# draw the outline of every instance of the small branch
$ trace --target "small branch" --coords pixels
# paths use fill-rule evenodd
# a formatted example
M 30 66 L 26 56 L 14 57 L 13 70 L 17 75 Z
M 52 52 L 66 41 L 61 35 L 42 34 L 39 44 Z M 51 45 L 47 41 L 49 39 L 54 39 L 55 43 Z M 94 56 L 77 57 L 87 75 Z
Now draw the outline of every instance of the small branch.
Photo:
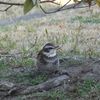
M 42 6 L 40 5 L 40 7 L 42 11 L 47 14 L 50 14 L 50 13 L 56 13 L 56 12 L 62 11 L 62 10 L 72 9 L 72 8 L 85 8 L 85 7 L 89 7 L 89 5 L 88 6 L 84 6 L 82 7 L 82 6 L 77 6 L 82 3 L 83 1 L 80 1 L 78 3 L 72 4 L 71 5 L 67 5 L 71 0 L 70 0 L 68 2 L 66 2 L 67 3 L 60 7 L 60 8 L 56 8 L 56 9 L 54 9 L 54 11 L 51 11 L 52 9 L 50 9 L 49 11 L 45 11 Z M 0 1 L 0 4 L 4 4 L 4 5 L 11 5 L 4 10 L 0 10 L 0 11 L 7 11 L 9 8 L 11 8 L 12 6 L 23 6 L 24 5 L 24 3 L 8 3 L 8 2 L 2 2 L 2 1 Z M 60 5 L 59 4 L 55 2 L 56 0 L 50 0 L 48 1 L 46 0 L 46 1 L 39 1 L 39 3 L 52 3 L 57 5 Z M 91 6 L 94 6 L 96 3 L 92 4 Z M 67 5 L 67 6 L 66 6 Z
M 48 14 L 55 13 L 61 11 L 70 9 L 75 8 L 76 9 L 77 8 L 81 8 L 90 7 L 88 5 L 84 6 L 80 5 L 83 3 L 86 3 L 87 5 L 87 2 L 81 1 L 78 2 L 73 4 L 67 5 L 71 0 L 69 0 L 67 3 L 59 8 L 51 9 L 47 11 L 44 10 L 42 6 L 40 6 L 41 10 L 45 13 Z M 94 1 L 93 4 L 91 6 L 97 5 L 96 4 Z M 53 11 L 50 10 L 55 10 Z
M 9 54 L 8 52 L 6 53 L 2 53 L 1 52 L 0 57 L 14 57 L 14 58 L 19 55 L 22 55 L 24 53 L 22 52 L 17 53 L 13 54 Z M 36 46 L 37 41 L 38 37 L 36 37 L 35 40 L 34 44 L 32 44 L 32 46 L 26 51 L 30 51 L 34 46 Z M 23 58 L 28 58 L 28 56 L 27 56 Z M 29 40 L 28 39 L 28 41 L 29 41 Z
M 47 14 L 59 12 L 58 11 L 66 10 L 65 9 L 61 9 L 64 8 L 66 6 L 67 8 L 66 9 L 71 9 L 71 8 L 74 8 L 82 2 L 76 3 L 75 4 L 67 5 L 72 0 L 69 0 L 67 3 L 59 8 L 54 9 L 55 11 L 52 11 L 50 12 L 51 9 L 49 11 L 45 11 L 41 5 L 40 7 L 42 11 Z M 66 5 L 67 5 L 67 6 Z
M 0 100 L 2 100 L 6 97 L 11 95 L 11 94 L 15 92 L 19 89 L 21 88 L 19 87 L 15 87 L 11 89 L 7 92 L 9 93 L 4 94 L 1 98 Z
M 29 94 L 35 92 L 41 92 L 45 90 L 47 90 L 48 92 L 48 90 L 56 87 L 62 85 L 66 82 L 67 83 L 69 79 L 69 76 L 65 75 L 61 75 L 61 76 L 56 77 L 45 82 L 38 85 L 32 86 L 17 85 L 13 83 L 8 82 L 8 84 L 7 82 L 4 84 L 2 85 L 7 88 L 4 89 L 9 88 L 9 91 L 8 89 L 4 91 L 8 91 L 6 94 L 2 95 L 2 98 L 0 100 L 2 100 L 6 97 L 12 95 L 10 94 L 20 95 L 24 95 Z M 11 85 L 7 85 L 10 84 L 14 84 L 10 86 Z
M 12 7 L 12 5 L 9 6 L 9 7 L 4 10 L 7 11 L 8 9 Z
M 14 5 L 19 6 L 23 6 L 25 4 L 21 3 L 14 3 L 4 2 L 0 1 L 0 4 L 8 5 L 12 5 L 13 6 Z
M 51 1 L 40 1 L 40 3 L 52 3 L 58 5 L 59 5 L 59 4 L 55 2 L 53 2 L 57 0 L 53 0 Z
M 11 5 L 4 10 L 0 10 L 0 11 L 4 11 L 3 12 L 8 10 L 8 9 L 12 7 L 12 5 Z
M 14 6 L 12 5 L 17 6 L 23 6 L 25 4 L 23 3 L 14 3 L 4 2 L 0 1 L 0 4 L 9 5 L 10 5 Z M 52 0 L 50 1 L 40 1 L 40 3 L 53 3 L 58 4 L 54 2 L 56 0 Z
M 35 42 L 32 46 L 32 47 L 27 50 L 29 51 L 36 45 L 38 37 L 36 37 Z M 29 41 L 29 40 L 28 39 L 28 41 Z
M 23 4 L 19 3 L 14 3 L 4 2 L 0 1 L 0 4 L 7 5 L 11 5 L 9 6 L 5 9 L 4 10 L 0 10 L 1 11 L 3 12 L 8 10 L 9 9 L 13 6 L 23 6 L 25 4 L 21 3 Z
M 26 94 L 30 94 L 28 93 L 32 92 L 30 93 L 38 91 L 41 92 L 44 90 L 47 90 L 48 92 L 48 90 L 56 87 L 62 84 L 64 84 L 64 80 L 65 81 L 67 82 L 69 78 L 67 75 L 62 75 L 60 76 L 59 76 L 55 78 L 49 80 L 41 84 L 35 86 L 31 86 L 27 88 L 26 89 L 19 92 L 18 94 L 22 95 Z

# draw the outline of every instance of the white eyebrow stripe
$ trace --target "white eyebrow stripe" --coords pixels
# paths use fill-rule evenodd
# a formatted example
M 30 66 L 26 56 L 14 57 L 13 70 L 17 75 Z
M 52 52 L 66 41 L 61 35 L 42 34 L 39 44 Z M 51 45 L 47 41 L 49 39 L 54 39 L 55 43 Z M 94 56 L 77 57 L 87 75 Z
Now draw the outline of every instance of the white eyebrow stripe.
M 56 50 L 52 49 L 54 50 L 50 50 L 50 52 L 43 52 L 43 54 L 49 57 L 53 57 L 56 56 Z
M 43 48 L 49 48 L 54 46 L 46 46 Z
M 52 54 L 44 52 L 43 53 L 43 54 L 49 57 L 53 57 L 56 56 L 56 52 L 52 53 Z

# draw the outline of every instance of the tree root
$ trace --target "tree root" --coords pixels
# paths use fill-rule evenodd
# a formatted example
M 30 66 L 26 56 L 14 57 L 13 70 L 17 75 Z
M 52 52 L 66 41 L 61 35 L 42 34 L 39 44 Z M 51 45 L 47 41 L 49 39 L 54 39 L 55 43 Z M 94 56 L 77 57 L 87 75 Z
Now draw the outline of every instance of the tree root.
M 7 82 L 9 83 L 5 82 L 7 83 L 3 84 L 3 86 L 5 89 L 5 91 L 9 91 L 5 94 L 3 94 L 1 99 L 0 100 L 2 100 L 6 97 L 13 94 L 16 95 L 24 95 L 29 94 L 34 92 L 38 92 L 36 91 L 40 92 L 45 91 L 43 90 L 48 91 L 50 89 L 54 88 L 63 84 L 67 82 L 69 78 L 70 77 L 66 75 L 62 75 L 57 77 L 56 77 L 45 82 L 44 83 L 33 86 L 29 86 L 17 85 L 13 83 Z M 14 84 L 11 86 L 12 85 L 7 85 L 10 84 Z M 2 89 L 3 91 L 3 88 Z

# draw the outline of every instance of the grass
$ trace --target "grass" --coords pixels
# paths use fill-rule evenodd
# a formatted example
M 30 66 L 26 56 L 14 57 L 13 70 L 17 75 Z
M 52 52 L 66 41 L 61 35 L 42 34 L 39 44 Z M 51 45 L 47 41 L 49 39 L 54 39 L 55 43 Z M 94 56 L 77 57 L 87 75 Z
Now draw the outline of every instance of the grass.
M 100 83 L 97 82 L 97 81 L 90 79 L 86 79 L 85 81 L 81 83 L 73 89 L 74 90 L 68 93 L 73 99 L 73 97 L 84 98 L 84 99 L 88 98 L 90 100 L 92 98 L 94 98 L 94 100 L 97 100 L 95 99 L 98 95 L 100 95 L 99 93 L 100 89 Z
M 10 77 L 10 81 L 13 79 L 14 82 L 21 84 L 34 85 L 40 84 L 46 81 L 46 79 L 45 74 L 44 76 L 41 72 L 41 74 L 37 72 L 32 73 L 34 72 L 24 72 L 23 76 L 22 74 L 15 74 L 15 77 Z
M 36 85 L 44 82 L 48 79 L 44 75 L 40 73 L 34 72 L 36 62 L 36 58 L 37 54 L 42 47 L 48 42 L 51 42 L 62 47 L 62 51 L 57 51 L 60 57 L 61 56 L 69 56 L 73 57 L 74 55 L 78 56 L 82 55 L 86 58 L 93 58 L 100 57 L 100 36 L 99 32 L 100 26 L 100 18 L 99 9 L 95 6 L 89 9 L 88 8 L 73 10 L 65 11 L 53 14 L 37 19 L 32 19 L 26 22 L 24 21 L 5 27 L 0 27 L 0 77 L 1 79 L 11 81 L 20 84 Z M 85 100 L 88 98 L 88 100 L 92 97 L 94 97 L 94 100 L 95 100 L 96 97 L 100 95 L 100 85 L 97 81 L 93 80 L 85 80 L 85 81 L 79 84 L 71 91 L 68 92 L 67 89 L 59 88 L 61 89 L 49 91 L 42 94 L 43 93 L 39 93 L 35 94 L 34 92 L 31 96 L 38 95 L 35 97 L 39 99 L 38 100 L 42 99 L 53 100 L 66 100 L 67 97 L 68 99 L 69 100 L 75 100 L 75 98 L 79 98 L 81 100 L 82 97 Z M 17 10 L 15 14 L 15 8 L 13 9 L 8 11 L 9 15 L 10 16 L 5 16 L 5 18 L 18 16 L 21 16 L 22 14 L 23 13 L 19 14 L 22 8 L 18 8 L 18 12 Z M 20 72 L 20 71 L 15 73 L 12 69 L 18 69 L 16 68 L 25 69 L 25 71 L 21 73 Z M 71 64 L 75 64 L 77 62 L 75 62 L 71 59 L 66 63 L 70 66 Z M 31 65 L 33 69 L 28 70 L 28 67 L 29 69 Z M 35 12 L 34 11 L 33 9 L 30 13 L 31 13 Z M 4 17 L 0 17 L 2 20 L 3 18 Z
M 75 100 L 77 99 L 82 100 L 80 99 L 85 100 L 96 100 L 100 99 L 100 98 L 97 97 L 100 95 L 100 83 L 97 82 L 97 81 L 89 79 L 88 79 L 84 81 L 79 84 L 79 85 L 74 87 L 73 90 L 70 91 L 63 87 L 56 88 L 55 90 L 53 89 L 49 91 L 45 91 L 41 93 L 42 92 L 38 92 L 31 94 L 33 95 L 28 95 L 30 96 L 26 97 L 26 99 L 31 99 L 29 98 L 33 99 L 33 98 L 38 100 L 42 99 L 40 100 L 44 99 L 42 100 Z
M 86 79 L 84 82 L 77 87 L 76 86 L 76 91 L 75 96 L 77 92 L 77 95 L 83 96 L 90 92 L 91 92 L 92 87 L 93 88 L 97 88 L 98 86 L 98 93 L 100 90 L 100 86 L 99 88 L 100 83 L 99 85 L 97 82 L 91 79 Z
M 86 23 L 94 23 L 99 24 L 100 23 L 100 19 L 99 18 L 89 17 L 76 16 L 77 17 L 73 18 L 69 19 L 73 22 L 73 21 L 77 21 L 78 19 L 79 22 Z

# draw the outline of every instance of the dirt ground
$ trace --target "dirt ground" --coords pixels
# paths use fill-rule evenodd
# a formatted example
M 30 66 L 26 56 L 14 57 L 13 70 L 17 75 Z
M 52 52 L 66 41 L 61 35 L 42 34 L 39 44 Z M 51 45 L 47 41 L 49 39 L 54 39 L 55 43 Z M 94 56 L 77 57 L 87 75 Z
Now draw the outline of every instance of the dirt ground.
M 53 93 L 55 91 L 59 91 L 64 93 L 64 91 L 70 93 L 73 91 L 75 91 L 75 88 L 84 82 L 84 80 L 89 79 L 94 80 L 99 83 L 100 83 L 100 59 L 76 59 L 72 58 L 72 61 L 71 58 L 63 58 L 65 59 L 60 59 L 61 67 L 60 67 L 62 70 L 64 75 L 64 71 L 68 73 L 69 78 L 68 80 L 69 82 L 61 84 L 61 85 L 54 88 L 52 88 L 46 91 L 46 90 L 41 91 L 43 92 L 34 92 L 27 95 L 15 95 L 16 91 L 13 92 L 9 95 L 5 96 L 2 100 L 62 100 L 62 99 L 64 100 L 100 100 L 100 93 L 99 91 L 98 95 L 90 94 L 93 95 L 93 98 L 91 99 L 84 97 L 80 98 L 76 96 L 74 99 L 71 98 L 69 99 L 64 94 L 65 98 L 60 98 L 60 97 L 53 99 L 52 98 L 51 96 L 48 96 L 48 94 Z M 31 67 L 22 67 L 10 69 L 9 69 L 5 71 L 9 73 L 5 73 L 8 74 L 7 77 L 2 78 L 2 80 L 0 82 L 1 86 L 0 87 L 0 93 L 2 92 L 4 94 L 9 92 L 9 89 L 11 85 L 12 84 L 14 83 L 15 85 L 14 78 L 15 77 L 19 74 L 24 75 L 24 77 L 28 75 L 27 74 L 31 73 L 28 78 L 31 77 L 31 79 L 35 79 L 35 77 L 37 77 L 36 71 L 33 66 L 29 66 Z M 46 77 L 46 79 L 45 81 L 52 79 L 52 78 L 60 76 L 60 74 L 56 74 L 54 75 L 45 73 L 44 77 Z M 27 80 L 28 79 L 24 80 L 24 84 L 20 84 L 23 85 L 27 85 L 27 88 L 28 87 L 32 85 L 27 84 Z M 70 63 L 71 60 L 72 63 Z M 28 72 L 30 73 L 25 73 Z M 8 83 L 9 85 L 7 85 Z M 18 86 L 18 83 L 17 84 Z M 2 95 L 1 96 L 2 98 Z

